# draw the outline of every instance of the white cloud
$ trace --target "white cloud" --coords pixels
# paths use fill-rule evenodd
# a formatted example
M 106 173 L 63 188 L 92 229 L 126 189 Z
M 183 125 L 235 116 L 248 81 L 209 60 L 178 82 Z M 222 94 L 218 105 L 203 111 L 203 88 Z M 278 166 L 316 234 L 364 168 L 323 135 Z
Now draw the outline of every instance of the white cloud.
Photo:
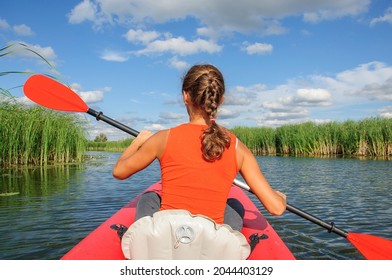
M 299 123 L 304 122 L 310 120 L 310 111 L 304 109 L 298 108 L 293 108 L 290 110 L 279 112 L 267 112 L 263 114 L 256 115 L 249 118 L 254 120 L 257 126 L 277 127 L 282 125 Z
M 272 1 L 247 0 L 243 1 L 233 0 L 217 0 L 213 1 L 207 0 L 190 1 L 176 0 L 146 0 L 142 1 L 134 0 L 83 0 L 73 8 L 69 14 L 69 23 L 76 24 L 88 21 L 93 23 L 94 28 L 100 28 L 105 24 L 118 24 L 132 27 L 124 35 L 127 41 L 135 45 L 143 45 L 138 49 L 133 49 L 129 54 L 140 55 L 158 55 L 167 53 L 179 56 L 184 56 L 202 53 L 212 54 L 222 52 L 223 46 L 217 43 L 218 38 L 236 33 L 248 34 L 253 33 L 263 35 L 282 34 L 287 32 L 289 28 L 283 26 L 282 20 L 289 17 L 298 17 L 302 15 L 305 21 L 317 22 L 323 20 L 334 19 L 339 17 L 357 15 L 367 10 L 371 0 L 336 0 L 324 1 L 294 0 Z M 195 24 L 195 36 L 191 39 L 166 33 L 161 33 L 151 29 L 154 25 L 175 22 L 180 23 L 190 18 Z M 258 54 L 270 54 L 273 50 L 273 45 L 264 43 L 255 43 L 244 46 L 243 50 L 251 55 Z M 113 61 L 125 61 L 126 55 L 112 54 L 102 58 Z M 171 66 L 180 69 L 186 67 L 173 59 Z
M 183 56 L 188 55 L 194 54 L 202 52 L 210 53 L 216 53 L 221 51 L 222 47 L 214 42 L 201 39 L 197 39 L 193 41 L 188 41 L 182 37 L 176 38 L 171 38 L 160 40 L 156 40 L 151 42 L 143 49 L 136 51 L 135 54 L 142 55 L 156 54 L 167 53 L 171 53 Z
M 120 62 L 124 62 L 129 60 L 129 55 L 123 52 L 121 52 L 110 50 L 106 50 L 101 54 L 100 58 L 107 61 Z
M 290 118 L 296 118 L 303 117 L 308 115 L 308 111 L 302 108 L 307 107 L 312 107 L 310 108 L 328 106 L 332 105 L 331 94 L 327 90 L 318 88 L 317 89 L 307 88 L 298 88 L 295 94 L 278 97 L 270 101 L 262 102 L 261 108 L 262 107 L 270 112 L 264 115 L 269 119 L 273 118 L 277 119 Z
M 99 102 L 103 100 L 103 94 L 104 92 L 100 90 L 95 90 L 93 91 L 83 91 L 79 93 L 80 97 L 87 103 L 95 103 Z
M 225 97 L 223 105 L 238 105 L 242 106 L 244 105 L 248 105 L 252 104 L 253 95 L 249 93 L 240 93 L 236 94 L 227 94 Z
M 347 16 L 354 16 L 367 11 L 371 0 L 337 0 L 323 1 L 293 0 L 271 1 L 247 0 L 242 1 L 234 0 L 217 0 L 213 1 L 207 0 L 190 1 L 176 0 L 146 0 L 142 1 L 136 0 L 84 0 L 73 8 L 69 16 L 69 22 L 74 23 L 80 23 L 86 20 L 93 22 L 95 26 L 114 22 L 139 24 L 162 23 L 175 20 L 180 21 L 190 17 L 196 19 L 199 23 L 199 34 L 215 36 L 220 33 L 224 35 L 228 32 L 238 32 L 242 33 L 253 32 L 265 34 L 280 34 L 286 30 L 279 21 L 286 17 L 298 16 L 302 15 L 304 20 L 310 22 L 317 22 Z
M 227 105 L 248 105 L 253 104 L 258 95 L 265 93 L 266 87 L 264 84 L 254 84 L 256 85 L 248 86 L 249 87 L 241 86 L 237 86 L 232 89 L 229 89 L 226 95 L 225 94 L 224 104 Z
M 249 55 L 258 54 L 264 54 L 271 53 L 273 49 L 273 46 L 270 44 L 260 43 L 256 43 L 252 44 L 244 43 L 245 47 L 244 45 L 243 50 L 246 51 Z
M 78 4 L 73 8 L 68 16 L 69 18 L 69 22 L 73 24 L 78 24 L 86 20 L 93 21 L 97 21 L 97 12 L 98 12 L 97 8 L 97 4 L 93 1 L 87 0 L 82 0 L 84 1 Z
M 392 118 L 392 106 L 389 106 L 382 108 L 378 110 L 380 116 L 383 117 L 388 118 Z
M 331 95 L 327 90 L 319 88 L 315 89 L 310 88 L 302 89 L 302 88 L 297 90 L 297 94 L 292 99 L 293 103 L 305 106 L 327 106 L 331 105 Z
M 338 1 L 340 0 L 326 1 L 318 1 L 312 5 L 309 5 L 309 2 L 304 0 L 305 1 L 294 1 L 299 3 L 304 9 L 302 12 L 304 21 L 313 23 L 317 23 L 324 20 L 329 20 L 338 18 L 346 16 L 353 16 L 358 15 L 367 11 L 371 1 L 369 0 L 346 0 Z
M 24 24 L 20 24 L 22 25 L 14 25 L 13 28 L 14 32 L 18 35 L 23 36 L 30 36 L 34 35 L 34 34 L 30 27 Z
M 196 39 L 192 41 L 188 41 L 183 37 L 173 37 L 173 35 L 169 33 L 161 33 L 154 31 L 146 31 L 139 29 L 130 29 L 124 36 L 129 42 L 137 45 L 140 44 L 143 46 L 139 49 L 128 52 L 135 55 L 151 55 L 167 53 L 183 56 L 206 52 L 207 53 L 216 53 L 221 51 L 222 47 L 215 42 L 202 39 Z M 181 70 L 188 67 L 187 63 L 180 61 L 176 56 L 168 63 L 173 67 Z
M 266 120 L 277 120 L 296 119 L 300 119 L 308 116 L 309 114 L 308 110 L 300 109 L 297 108 L 290 111 L 280 112 L 269 112 L 263 115 Z
M 199 27 L 201 28 L 197 28 L 196 31 L 198 35 L 202 36 L 217 39 L 215 38 L 219 37 L 216 30 L 213 30 L 209 28 L 205 27 Z
M 77 92 L 80 97 L 87 103 L 91 103 L 90 104 L 99 102 L 103 100 L 104 96 L 104 94 L 111 91 L 111 88 L 107 87 L 105 87 L 101 89 L 86 91 L 81 90 L 81 88 L 80 84 L 74 83 L 72 84 L 71 85 L 71 89 L 76 92 Z
M 143 44 L 147 44 L 152 41 L 159 37 L 160 35 L 158 32 L 154 31 L 144 31 L 140 29 L 137 30 L 131 29 L 123 36 L 130 42 L 139 42 Z
M 288 111 L 292 110 L 292 108 L 287 106 L 286 102 L 282 102 L 282 99 L 276 99 L 278 100 L 270 101 L 266 101 L 262 103 L 262 107 L 268 110 L 273 111 L 279 111 L 281 112 Z
M 152 124 L 144 126 L 144 129 L 147 130 L 154 132 L 161 130 L 166 129 L 166 127 L 160 124 Z
M 81 90 L 81 88 L 82 88 L 80 84 L 76 83 L 72 83 L 70 86 L 71 89 L 76 92 Z
M 392 7 L 389 7 L 386 11 L 384 15 L 380 17 L 372 19 L 370 23 L 371 26 L 373 26 L 379 23 L 388 23 L 392 24 Z
M 24 105 L 29 107 L 32 106 L 36 106 L 37 104 L 29 99 L 28 97 L 24 96 L 19 97 L 4 95 L 0 91 L 0 103 L 6 102 L 5 103 L 9 102 L 12 103 L 16 101 L 18 103 L 24 104 Z
M 359 65 L 359 66 L 353 69 L 344 71 L 336 75 L 336 79 L 341 82 L 347 84 L 351 86 L 355 86 L 360 87 L 373 82 L 378 81 L 383 81 L 391 76 L 392 72 L 390 67 L 381 62 L 372 62 L 364 64 Z
M 10 26 L 7 21 L 1 18 L 0 19 L 0 29 L 6 30 L 10 28 Z
M 17 25 L 13 25 L 12 28 L 12 29 L 16 35 L 21 36 L 30 36 L 34 35 L 34 33 L 31 29 L 30 27 L 25 24 L 21 24 Z M 0 18 L 0 30 L 7 30 L 11 29 L 11 27 L 9 23 L 4 19 Z
M 382 82 L 378 82 L 370 83 L 366 85 L 361 89 L 356 92 L 359 95 L 365 96 L 371 100 L 392 101 L 392 76 L 391 74 L 390 78 Z
M 169 62 L 170 67 L 171 67 L 180 71 L 182 71 L 189 68 L 190 66 L 187 62 L 179 59 L 175 56 L 170 59 Z
M 353 96 L 367 98 L 371 100 L 377 99 L 382 100 L 389 100 L 391 94 L 389 88 L 391 87 L 392 71 L 392 67 L 380 62 L 375 61 L 360 65 L 354 68 L 336 74 L 335 77 L 327 76 L 314 76 L 310 77 L 311 82 L 319 85 L 324 88 L 328 88 L 330 92 L 340 93 L 339 99 L 348 98 L 352 98 Z
M 88 132 L 87 130 L 88 135 L 87 135 L 90 140 L 94 140 L 96 136 L 100 135 L 101 133 L 105 134 L 108 138 L 109 141 L 115 141 L 121 139 L 130 138 L 130 135 L 118 129 L 103 122 L 97 121 L 93 118 L 85 118 L 88 123 Z
M 229 119 L 233 119 L 238 117 L 241 110 L 236 110 L 230 109 L 226 107 L 221 107 L 218 109 L 218 113 L 217 113 L 219 121 L 222 120 Z
M 346 102 L 354 102 L 359 99 L 372 100 L 392 101 L 392 93 L 391 89 L 392 85 L 392 67 L 380 62 L 375 61 L 360 65 L 354 68 L 338 73 L 334 76 L 313 76 L 309 77 L 309 82 L 327 90 L 334 96 L 336 101 L 341 103 Z
M 321 108 L 328 107 L 332 109 L 337 108 L 340 110 L 355 104 L 361 106 L 373 101 L 384 102 L 392 102 L 392 67 L 380 62 L 370 62 L 370 63 L 358 65 L 357 67 L 331 75 L 313 75 L 290 80 L 285 84 L 279 85 L 273 88 L 262 85 L 258 85 L 246 87 L 238 86 L 228 91 L 224 105 L 224 107 L 237 112 L 241 119 L 253 119 L 257 125 L 267 125 L 274 126 L 296 122 L 300 122 L 312 120 L 312 116 L 317 115 Z M 391 106 L 384 106 L 378 110 L 379 116 L 391 117 Z M 317 118 L 320 123 L 324 120 Z M 308 87 L 303 87 L 305 83 Z M 257 114 L 255 118 L 255 111 Z
M 166 113 L 161 113 L 159 117 L 163 119 L 178 120 L 182 119 L 186 117 L 184 114 L 175 113 L 171 112 L 164 112 Z

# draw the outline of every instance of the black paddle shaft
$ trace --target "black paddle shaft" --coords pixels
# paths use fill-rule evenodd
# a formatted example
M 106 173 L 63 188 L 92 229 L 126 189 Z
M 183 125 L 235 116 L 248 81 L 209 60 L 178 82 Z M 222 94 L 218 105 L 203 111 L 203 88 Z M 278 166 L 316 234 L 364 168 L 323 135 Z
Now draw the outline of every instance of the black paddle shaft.
M 89 108 L 87 112 L 85 112 L 95 117 L 97 121 L 100 121 L 101 120 L 111 125 L 124 131 L 125 132 L 130 134 L 135 137 L 139 134 L 139 132 L 117 121 L 112 119 L 109 117 L 105 116 L 102 112 L 98 112 L 90 108 Z
M 333 232 L 345 238 L 347 238 L 348 232 L 345 231 L 335 226 L 333 222 L 332 223 L 328 223 L 306 212 L 288 204 L 286 206 L 286 210 L 287 210 L 310 221 L 326 229 L 330 232 Z

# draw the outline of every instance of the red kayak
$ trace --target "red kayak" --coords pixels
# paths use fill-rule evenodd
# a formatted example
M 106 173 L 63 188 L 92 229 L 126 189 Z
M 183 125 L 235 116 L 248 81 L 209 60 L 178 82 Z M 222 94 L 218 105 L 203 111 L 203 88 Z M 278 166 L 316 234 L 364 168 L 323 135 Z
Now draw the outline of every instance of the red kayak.
M 119 224 L 129 227 L 133 222 L 137 202 L 140 196 L 138 196 L 102 224 L 81 241 L 60 259 L 66 260 L 125 260 L 121 247 L 121 241 L 116 231 L 111 228 L 112 225 Z M 291 260 L 295 259 L 292 253 L 247 195 L 238 187 L 233 185 L 229 197 L 237 198 L 243 204 L 245 209 L 244 224 L 242 233 L 250 242 L 255 244 L 253 249 L 248 258 L 250 260 Z M 162 183 L 158 182 L 148 188 L 146 191 L 160 191 Z

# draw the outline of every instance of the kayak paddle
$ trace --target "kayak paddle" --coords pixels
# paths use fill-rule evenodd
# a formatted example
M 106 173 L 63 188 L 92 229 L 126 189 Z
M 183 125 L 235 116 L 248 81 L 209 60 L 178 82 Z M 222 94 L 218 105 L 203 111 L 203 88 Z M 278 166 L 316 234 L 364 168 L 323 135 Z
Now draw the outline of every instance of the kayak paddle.
M 326 222 L 304 211 L 289 204 L 286 204 L 286 209 L 291 212 L 320 226 L 328 230 L 328 232 L 332 232 L 337 234 L 351 242 L 352 245 L 357 248 L 366 259 L 371 260 L 392 260 L 392 241 L 384 238 L 379 237 L 366 234 L 355 233 L 351 232 L 347 232 L 335 226 L 333 222 L 331 223 Z M 250 192 L 251 192 L 250 187 L 245 183 L 235 179 L 234 184 L 239 187 Z
M 63 111 L 78 112 L 82 112 L 87 113 L 95 117 L 98 121 L 101 120 L 122 130 L 136 137 L 139 132 L 106 116 L 102 112 L 98 112 L 88 107 L 86 103 L 73 91 L 68 87 L 53 79 L 47 76 L 37 74 L 28 78 L 24 85 L 24 94 L 33 101 L 38 104 L 51 109 Z M 375 260 L 392 260 L 392 241 L 376 236 L 365 234 L 347 232 L 335 226 L 334 223 L 328 223 L 287 203 L 286 209 L 291 212 L 320 226 L 345 238 L 355 247 L 359 250 L 366 259 Z M 234 184 L 243 189 L 251 193 L 250 188 L 247 184 L 235 179 Z
M 81 112 L 89 114 L 95 117 L 97 121 L 101 120 L 122 130 L 136 137 L 139 133 L 139 132 L 106 116 L 102 112 L 98 112 L 88 107 L 86 103 L 72 90 L 68 87 L 49 77 L 44 75 L 36 74 L 28 78 L 23 87 L 24 93 L 28 98 L 38 104 L 51 109 L 63 111 L 76 112 Z

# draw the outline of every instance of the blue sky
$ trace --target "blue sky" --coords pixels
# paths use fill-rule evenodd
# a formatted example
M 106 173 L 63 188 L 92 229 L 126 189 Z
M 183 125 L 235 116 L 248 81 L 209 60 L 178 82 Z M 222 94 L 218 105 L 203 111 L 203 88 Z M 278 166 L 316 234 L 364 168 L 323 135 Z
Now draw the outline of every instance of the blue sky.
M 155 131 L 173 126 L 188 120 L 181 98 L 181 80 L 185 72 L 192 64 L 211 63 L 221 69 L 226 81 L 226 98 L 217 119 L 220 124 L 230 128 L 236 126 L 266 126 L 273 127 L 307 121 L 324 122 L 352 119 L 357 120 L 375 116 L 392 117 L 392 1 L 347 0 L 312 1 L 304 0 L 261 1 L 257 0 L 159 0 L 96 0 L 42 1 L 14 0 L 0 3 L 0 47 L 21 41 L 40 53 L 54 64 L 64 80 L 93 108 L 137 130 L 147 129 Z M 0 71 L 34 71 L 40 73 L 53 74 L 47 65 L 27 52 L 17 51 L 0 59 Z M 93 138 L 100 133 L 105 133 L 111 141 L 129 136 L 86 115 L 89 122 L 88 136 Z M 23 84 L 27 77 L 19 75 L 0 76 L 0 88 L 10 88 Z M 26 102 L 20 87 L 10 91 L 22 101 Z

